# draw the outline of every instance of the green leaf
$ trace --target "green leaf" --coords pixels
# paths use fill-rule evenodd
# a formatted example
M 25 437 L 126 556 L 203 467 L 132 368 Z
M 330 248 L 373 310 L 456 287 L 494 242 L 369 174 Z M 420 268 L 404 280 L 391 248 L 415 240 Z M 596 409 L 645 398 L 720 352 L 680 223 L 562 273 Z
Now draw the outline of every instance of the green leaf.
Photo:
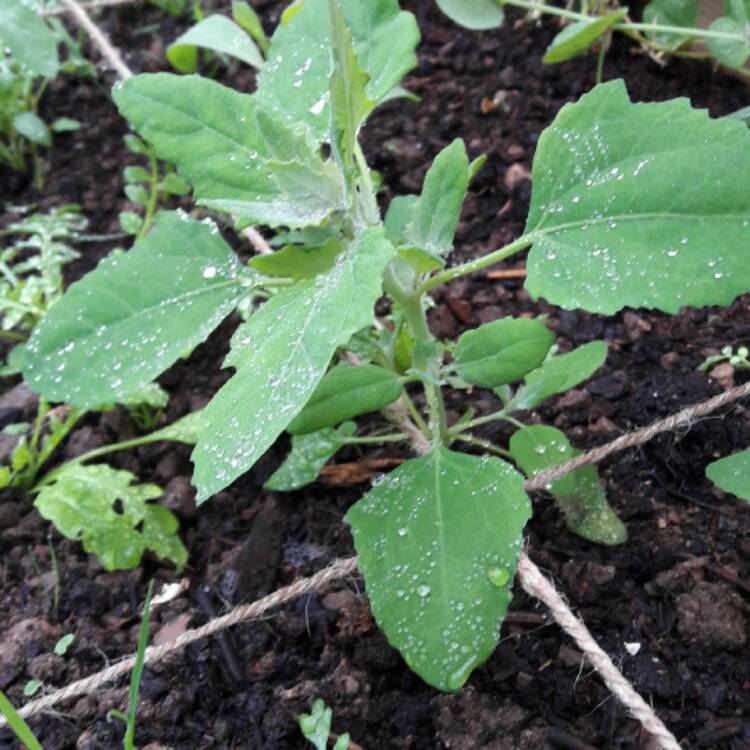
M 312 709 L 311 714 L 301 714 L 298 720 L 303 735 L 309 742 L 315 746 L 316 750 L 327 750 L 331 727 L 332 715 L 332 710 L 326 706 L 323 700 L 317 699 L 314 703 Z
M 682 305 L 723 305 L 750 288 L 750 265 L 745 261 L 750 228 L 750 132 L 741 122 L 725 118 L 712 120 L 705 111 L 693 110 L 685 99 L 649 104 L 631 104 L 622 80 L 600 85 L 573 104 L 566 105 L 541 136 L 534 162 L 532 202 L 526 231 L 534 243 L 527 262 L 529 293 L 561 306 L 611 314 L 625 306 L 652 307 L 674 314 Z
M 565 27 L 553 40 L 542 59 L 543 63 L 557 63 L 565 61 L 585 53 L 604 34 L 625 17 L 627 9 L 621 9 L 599 17 L 592 21 L 579 21 Z
M 563 463 L 573 457 L 573 449 L 566 435 L 556 428 L 545 425 L 532 425 L 516 431 L 511 438 L 509 448 L 514 460 L 529 478 L 543 470 Z M 548 490 L 556 495 L 571 495 L 575 486 L 575 478 L 571 473 L 552 483 Z
M 140 166 L 128 166 L 123 171 L 123 177 L 127 183 L 137 183 L 141 182 L 146 183 L 150 182 L 151 176 L 147 170 Z
M 610 506 L 600 480 L 595 466 L 586 466 L 571 473 L 575 483 L 572 493 L 568 495 L 555 493 L 555 497 L 565 516 L 567 527 L 574 533 L 594 543 L 609 545 L 618 545 L 627 541 L 628 536 L 627 529 Z M 574 451 L 573 457 L 579 455 L 581 451 Z
M 29 697 L 33 696 L 42 688 L 43 684 L 42 680 L 33 679 L 26 682 L 24 686 L 23 692 L 24 696 Z
M 374 615 L 392 645 L 399 650 L 410 668 L 428 683 L 442 690 L 457 690 L 466 682 L 472 670 L 493 652 L 511 595 L 510 590 L 522 541 L 522 530 L 531 513 L 530 501 L 523 489 L 523 477 L 501 459 L 457 453 L 441 447 L 426 456 L 405 462 L 350 509 L 345 520 L 351 524 L 360 567 L 364 575 Z
M 253 257 L 250 261 L 250 266 L 268 276 L 300 279 L 314 276 L 329 270 L 333 265 L 342 247 L 340 240 L 332 237 L 323 247 L 309 248 L 297 245 L 289 245 L 269 255 L 261 255 Z
M 159 189 L 169 194 L 181 196 L 189 193 L 191 189 L 189 183 L 173 172 L 168 172 L 159 184 Z
M 143 185 L 137 184 L 126 184 L 124 188 L 124 192 L 129 201 L 142 205 L 147 205 L 149 198 L 149 193 Z
M 140 231 L 143 223 L 143 219 L 137 212 L 130 211 L 119 212 L 118 219 L 120 226 L 125 233 L 135 235 Z
M 323 376 L 336 349 L 344 345 L 355 332 L 372 324 L 374 304 L 381 294 L 383 270 L 393 255 L 393 248 L 384 238 L 382 229 L 372 228 L 364 231 L 339 258 L 330 271 L 281 291 L 268 301 L 235 333 L 225 365 L 236 368 L 236 372 L 203 411 L 207 425 L 192 455 L 195 465 L 194 482 L 199 489 L 198 500 L 202 501 L 225 487 L 252 466 L 305 405 Z
M 188 414 L 171 424 L 148 435 L 148 442 L 154 442 L 164 440 L 168 440 L 193 445 L 197 443 L 199 438 L 206 426 L 206 421 L 201 410 Z
M 121 403 L 127 407 L 133 407 L 142 405 L 157 409 L 162 409 L 166 407 L 169 401 L 169 393 L 165 390 L 156 382 L 150 382 L 132 393 Z
M 257 98 L 289 123 L 306 122 L 318 141 L 326 140 L 329 132 L 329 117 L 330 33 L 328 0 L 307 0 L 294 6 L 294 13 L 286 15 L 272 37 L 267 62 L 259 75 Z M 344 2 L 342 9 L 345 22 L 353 39 L 355 51 L 361 69 L 369 78 L 366 89 L 367 99 L 377 102 L 384 98 L 416 64 L 415 47 L 420 38 L 414 15 L 400 10 L 397 0 L 368 0 L 368 2 Z
M 341 365 L 333 368 L 325 375 L 300 413 L 289 425 L 287 429 L 291 434 L 302 434 L 314 432 L 323 428 L 333 426 L 358 415 L 383 408 L 399 398 L 403 390 L 401 378 L 395 373 L 373 364 L 364 364 L 356 366 Z
M 259 107 L 256 96 L 242 94 L 202 77 L 155 74 L 137 76 L 114 88 L 113 97 L 119 109 L 154 147 L 158 156 L 177 165 L 180 175 L 192 185 L 199 203 L 233 214 L 244 226 L 255 222 L 275 226 L 300 227 L 320 223 L 343 205 L 343 189 L 338 171 L 330 159 L 324 162 L 303 125 L 288 125 Z
M 725 492 L 731 493 L 744 500 L 750 502 L 750 450 L 745 450 L 709 464 L 706 470 L 707 477 Z
M 180 357 L 206 338 L 235 306 L 246 291 L 237 280 L 240 263 L 215 229 L 179 213 L 161 212 L 154 228 L 127 253 L 109 256 L 92 272 L 71 286 L 38 325 L 26 347 L 22 370 L 29 386 L 53 402 L 60 401 L 85 408 L 104 403 L 120 402 L 151 381 Z
M 454 356 L 456 366 L 459 373 L 466 381 L 479 386 L 490 388 L 514 382 L 541 365 L 554 341 L 554 334 L 538 319 L 506 317 L 483 325 L 478 328 L 466 332 L 458 340 Z
M 75 638 L 75 634 L 69 633 L 60 638 L 55 645 L 53 651 L 58 656 L 64 656 L 73 642 Z
M 338 0 L 329 0 L 330 33 L 333 67 L 330 78 L 330 103 L 332 115 L 331 122 L 332 129 L 330 141 L 341 167 L 345 170 L 353 164 L 355 147 L 359 128 L 374 108 L 377 102 L 368 97 L 366 91 L 369 77 L 360 67 L 349 30 L 346 25 Z
M 286 492 L 298 489 L 315 481 L 321 469 L 356 431 L 355 422 L 346 422 L 337 429 L 326 428 L 312 433 L 292 436 L 292 449 L 282 464 L 264 485 L 267 489 Z
M 145 550 L 150 549 L 160 557 L 170 559 L 180 570 L 187 560 L 187 552 L 176 534 L 178 523 L 173 514 L 165 508 L 148 502 L 162 495 L 162 490 L 155 485 L 133 484 L 137 477 L 126 471 L 118 471 L 105 464 L 84 466 L 75 464 L 65 466 L 56 474 L 52 483 L 42 488 L 35 501 L 36 508 L 45 519 L 51 521 L 62 534 L 70 539 L 82 541 L 86 551 L 97 555 L 106 570 L 130 569 L 138 565 Z
M 463 139 L 456 139 L 437 156 L 426 175 L 421 195 L 414 205 L 412 221 L 405 227 L 406 238 L 417 247 L 439 256 L 449 254 L 453 247 L 453 239 L 470 179 L 470 166 Z
M 36 738 L 29 726 L 16 710 L 4 692 L 0 691 L 0 712 L 5 718 L 10 728 L 22 744 L 29 750 L 43 750 L 42 746 Z
M 129 133 L 122 138 L 128 150 L 139 155 L 148 155 L 148 147 L 143 140 L 136 135 L 131 133 Z
M 198 48 L 202 48 L 233 57 L 257 69 L 262 68 L 264 61 L 261 53 L 253 40 L 240 25 L 221 15 L 210 15 L 192 27 L 167 48 L 167 59 L 175 68 L 184 73 L 195 73 L 198 68 Z
M 45 122 L 35 114 L 29 111 L 27 111 L 13 116 L 13 127 L 18 133 L 34 143 L 41 146 L 50 147 L 52 143 L 50 131 Z
M 267 51 L 269 44 L 260 19 L 256 13 L 248 3 L 241 0 L 232 0 L 232 15 L 236 23 L 248 32 L 257 43 L 262 51 Z
M 60 117 L 53 121 L 51 128 L 55 132 L 61 133 L 78 131 L 81 127 L 81 123 L 77 120 L 66 117 Z
M 503 23 L 504 17 L 503 10 L 497 0 L 437 0 L 437 4 L 441 11 L 446 14 L 449 18 L 460 25 L 473 30 L 485 30 L 499 27 Z
M 509 406 L 509 410 L 523 410 L 533 408 L 550 396 L 567 391 L 589 378 L 605 361 L 607 354 L 607 345 L 600 341 L 593 341 L 566 354 L 550 357 L 541 367 L 529 373 L 525 379 L 525 385 L 520 388 Z
M 698 7 L 697 0 L 651 0 L 643 11 L 643 19 L 645 23 L 692 28 L 697 26 L 698 20 Z M 689 37 L 659 32 L 646 32 L 647 37 L 659 44 L 674 49 L 678 49 L 691 41 Z
M 18 0 L 4 0 L 0 5 L 0 45 L 9 51 L 11 56 L 29 71 L 33 75 L 52 79 L 56 77 L 59 69 L 58 40 L 44 21 L 34 11 Z
M 706 39 L 707 46 L 718 62 L 729 67 L 736 68 L 742 68 L 750 56 L 750 30 L 747 19 L 743 22 L 733 17 L 723 16 L 710 23 L 709 30 L 731 34 L 740 35 L 743 39 L 724 39 L 711 37 Z
M 408 241 L 406 230 L 407 226 L 412 223 L 417 205 L 419 201 L 419 196 L 412 195 L 394 197 L 389 205 L 384 222 L 387 238 L 394 243 L 404 243 Z

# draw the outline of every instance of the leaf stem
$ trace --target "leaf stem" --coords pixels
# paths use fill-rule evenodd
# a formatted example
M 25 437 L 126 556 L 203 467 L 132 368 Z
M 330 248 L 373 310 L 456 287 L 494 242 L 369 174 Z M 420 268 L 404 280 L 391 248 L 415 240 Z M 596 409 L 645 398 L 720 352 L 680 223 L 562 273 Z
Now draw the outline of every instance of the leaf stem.
M 158 163 L 153 149 L 149 148 L 148 153 L 150 172 L 150 181 L 149 186 L 150 192 L 145 215 L 140 229 L 135 240 L 141 239 L 148 231 L 153 220 L 159 193 L 158 186 Z
M 489 441 L 471 436 L 457 434 L 454 439 L 474 445 L 503 457 L 512 459 L 512 455 L 510 452 L 495 445 Z
M 528 248 L 534 240 L 534 235 L 524 235 L 513 242 L 480 258 L 447 269 L 427 279 L 420 287 L 418 291 L 420 295 L 425 293 L 439 285 L 469 274 L 495 264 L 516 253 Z
M 693 27 L 686 27 L 637 22 L 624 21 L 613 25 L 611 29 L 621 31 L 641 31 L 707 39 L 708 38 L 722 39 L 745 42 L 745 38 L 743 34 L 718 31 Z M 531 11 L 554 15 L 576 21 L 594 21 L 601 16 L 584 14 L 530 0 L 494 0 L 499 7 L 510 5 Z
M 403 433 L 394 433 L 396 434 L 379 435 L 356 437 L 350 437 L 346 439 L 347 444 L 375 444 L 383 442 L 397 442 L 408 441 L 408 436 Z

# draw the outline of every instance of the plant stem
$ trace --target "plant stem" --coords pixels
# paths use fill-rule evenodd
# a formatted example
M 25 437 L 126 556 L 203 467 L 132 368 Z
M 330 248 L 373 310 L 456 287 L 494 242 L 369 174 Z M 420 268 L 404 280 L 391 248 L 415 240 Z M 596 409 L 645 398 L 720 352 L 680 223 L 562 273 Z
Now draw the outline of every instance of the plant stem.
M 402 433 L 397 433 L 395 434 L 366 436 L 362 437 L 351 437 L 346 439 L 347 444 L 375 444 L 383 442 L 399 442 L 409 440 L 408 436 Z
M 427 279 L 421 286 L 418 291 L 420 295 L 434 288 L 439 285 L 497 263 L 514 254 L 529 247 L 534 239 L 533 235 L 524 235 L 513 242 L 480 258 L 459 265 L 441 272 Z
M 599 84 L 603 81 L 603 71 L 605 58 L 610 35 L 609 33 L 605 39 L 600 39 L 600 47 L 598 53 L 596 73 L 596 83 Z
M 403 394 L 403 401 L 410 415 L 420 430 L 426 434 L 429 432 L 429 428 L 410 396 L 405 391 Z
M 158 164 L 153 149 L 149 148 L 148 153 L 150 171 L 149 196 L 145 215 L 141 227 L 137 235 L 136 240 L 141 239 L 148 231 L 152 223 L 157 204 L 159 191 L 158 188 Z
M 471 444 L 506 458 L 512 458 L 512 454 L 508 451 L 492 444 L 491 442 L 480 438 L 460 434 L 455 436 L 455 439 Z
M 469 429 L 494 421 L 504 420 L 513 423 L 517 421 L 508 415 L 504 409 L 454 426 L 449 431 L 452 437 L 458 437 L 459 434 Z
M 742 34 L 718 31 L 693 27 L 686 27 L 626 21 L 614 24 L 611 29 L 621 31 L 643 31 L 657 33 L 672 34 L 685 37 L 721 39 L 744 42 L 746 38 Z M 577 21 L 595 21 L 597 17 L 549 5 L 531 0 L 494 0 L 498 6 L 510 5 L 531 11 L 553 15 Z
M 436 370 L 440 366 L 439 355 L 429 355 L 430 347 L 436 343 L 427 324 L 421 290 L 405 289 L 391 267 L 387 267 L 384 279 L 384 285 L 388 293 L 400 306 L 414 337 L 414 365 L 416 370 L 428 374 L 432 368 Z M 430 415 L 429 428 L 433 442 L 448 442 L 448 430 L 444 402 L 439 386 L 425 378 L 421 378 L 425 392 Z

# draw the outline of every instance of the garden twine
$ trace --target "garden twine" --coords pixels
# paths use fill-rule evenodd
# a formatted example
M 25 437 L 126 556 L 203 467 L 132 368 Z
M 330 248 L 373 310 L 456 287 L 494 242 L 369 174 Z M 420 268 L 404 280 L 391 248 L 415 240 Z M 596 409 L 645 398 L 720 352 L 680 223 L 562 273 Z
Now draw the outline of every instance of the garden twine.
M 599 646 L 581 619 L 575 616 L 552 583 L 522 550 L 518 563 L 518 578 L 525 591 L 545 604 L 558 624 L 576 643 L 588 661 L 598 672 L 607 687 L 652 736 L 664 750 L 681 750 L 677 740 Z M 144 663 L 156 662 L 194 642 L 216 634 L 236 624 L 253 619 L 304 594 L 315 592 L 354 573 L 357 567 L 357 557 L 338 559 L 312 576 L 300 579 L 252 603 L 239 606 L 202 626 L 185 632 L 172 641 L 145 649 Z M 544 489 L 552 482 L 583 466 L 596 464 L 615 452 L 646 443 L 656 435 L 686 425 L 750 394 L 749 382 L 632 432 L 559 465 L 543 471 L 525 481 L 524 488 L 529 491 Z M 20 716 L 33 716 L 73 697 L 94 693 L 105 684 L 129 673 L 135 665 L 136 655 L 131 655 L 104 670 L 72 683 L 28 703 L 19 709 Z M 119 54 L 76 0 L 63 0 L 66 7 L 123 80 L 132 77 L 132 73 Z M 405 411 L 396 409 L 391 412 L 392 419 L 401 423 L 418 453 L 427 452 L 430 446 L 421 433 L 411 425 Z M 250 239 L 257 248 L 259 238 L 251 235 Z M 0 716 L 0 727 L 8 723 Z

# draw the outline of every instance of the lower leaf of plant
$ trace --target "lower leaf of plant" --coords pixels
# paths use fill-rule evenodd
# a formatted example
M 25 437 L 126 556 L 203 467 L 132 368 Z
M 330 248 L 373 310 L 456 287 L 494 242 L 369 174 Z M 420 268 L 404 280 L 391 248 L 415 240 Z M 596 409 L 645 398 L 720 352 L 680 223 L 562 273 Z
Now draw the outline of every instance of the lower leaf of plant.
M 458 690 L 494 649 L 511 596 L 510 591 L 522 542 L 522 532 L 532 510 L 523 486 L 523 478 L 508 464 L 498 458 L 473 456 L 436 447 L 430 454 L 404 463 L 350 509 L 345 519 L 351 524 L 358 556 L 375 617 L 392 645 L 399 650 L 410 668 L 430 684 L 442 690 Z

